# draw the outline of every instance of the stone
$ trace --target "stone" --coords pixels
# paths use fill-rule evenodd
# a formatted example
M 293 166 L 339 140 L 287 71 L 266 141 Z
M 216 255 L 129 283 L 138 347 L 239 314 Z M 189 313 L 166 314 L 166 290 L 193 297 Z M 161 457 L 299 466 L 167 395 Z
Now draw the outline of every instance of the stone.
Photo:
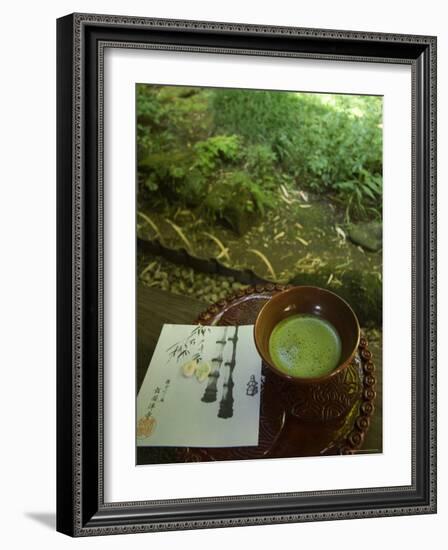
M 240 201 L 233 206 L 228 206 L 223 214 L 222 221 L 224 225 L 230 227 L 237 235 L 242 236 L 246 234 L 253 225 L 259 221 L 259 215 L 254 212 L 245 212 L 240 206 Z
M 382 224 L 377 222 L 365 223 L 353 224 L 349 229 L 348 236 L 352 242 L 371 252 L 378 252 L 382 247 Z

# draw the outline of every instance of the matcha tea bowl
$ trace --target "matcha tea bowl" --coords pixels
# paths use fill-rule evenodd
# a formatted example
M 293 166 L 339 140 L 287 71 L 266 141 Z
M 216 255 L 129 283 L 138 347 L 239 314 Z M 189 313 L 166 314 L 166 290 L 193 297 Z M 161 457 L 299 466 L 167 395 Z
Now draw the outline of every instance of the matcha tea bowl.
M 271 297 L 261 309 L 255 321 L 254 330 L 255 344 L 262 359 L 277 375 L 294 383 L 323 383 L 347 367 L 353 359 L 359 345 L 360 331 L 358 319 L 349 304 L 333 292 L 313 286 L 296 286 L 280 292 Z

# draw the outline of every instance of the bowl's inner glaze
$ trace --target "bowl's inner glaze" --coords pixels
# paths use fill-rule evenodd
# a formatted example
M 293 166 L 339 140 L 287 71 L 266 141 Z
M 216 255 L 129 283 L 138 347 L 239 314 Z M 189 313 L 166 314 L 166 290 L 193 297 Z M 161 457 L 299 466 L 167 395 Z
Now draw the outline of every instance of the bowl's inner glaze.
M 292 377 L 277 368 L 271 356 L 269 349 L 270 336 L 274 328 L 283 320 L 292 315 L 302 314 L 315 315 L 331 323 L 338 333 L 341 341 L 341 351 L 339 363 L 336 367 L 328 376 L 338 372 L 351 361 L 358 347 L 360 334 L 359 324 L 356 316 L 352 309 L 342 298 L 331 292 L 317 287 L 302 286 L 288 289 L 275 295 L 263 306 L 256 319 L 254 330 L 255 343 L 260 354 L 264 361 L 280 375 L 292 379 L 297 379 L 301 377 Z

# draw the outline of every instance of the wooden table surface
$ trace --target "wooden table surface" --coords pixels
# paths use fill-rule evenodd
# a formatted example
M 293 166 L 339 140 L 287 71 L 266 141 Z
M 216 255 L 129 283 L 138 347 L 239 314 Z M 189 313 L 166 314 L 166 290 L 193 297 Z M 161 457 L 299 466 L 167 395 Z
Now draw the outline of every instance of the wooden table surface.
M 137 391 L 139 390 L 146 372 L 162 328 L 165 323 L 191 324 L 194 320 L 209 304 L 197 300 L 189 297 L 174 294 L 156 289 L 149 288 L 139 284 L 137 290 L 137 340 L 136 373 Z M 376 368 L 377 388 L 377 397 L 375 405 L 375 412 L 371 420 L 371 425 L 360 452 L 382 452 L 382 372 L 381 349 L 379 343 L 371 343 L 370 348 L 373 354 Z M 157 460 L 162 461 L 164 453 L 155 453 L 151 447 L 146 448 L 138 448 L 137 457 L 137 464 L 151 463 Z M 159 458 L 153 459 L 156 454 Z
M 182 324 L 192 324 L 194 320 L 208 305 L 195 299 L 156 289 L 149 288 L 139 284 L 137 290 L 137 372 L 137 391 L 139 390 L 163 326 L 165 323 Z

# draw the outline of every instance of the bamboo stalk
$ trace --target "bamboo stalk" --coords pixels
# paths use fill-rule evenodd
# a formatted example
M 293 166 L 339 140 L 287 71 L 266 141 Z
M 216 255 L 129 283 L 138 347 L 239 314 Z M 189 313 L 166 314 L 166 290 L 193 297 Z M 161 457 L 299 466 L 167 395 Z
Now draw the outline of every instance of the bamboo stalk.
M 165 218 L 165 221 L 173 227 L 173 228 L 182 240 L 186 245 L 188 250 L 192 253 L 192 247 L 190 242 L 186 237 L 181 228 L 167 218 Z
M 230 257 L 228 251 L 229 249 L 225 247 L 221 241 L 216 237 L 212 234 L 204 231 L 205 232 L 201 232 L 208 237 L 216 243 L 220 249 L 220 253 L 217 257 L 217 259 L 221 258 L 223 256 L 227 258 L 230 263 Z
M 154 236 L 162 238 L 159 230 L 155 223 L 151 220 L 151 218 L 142 212 L 138 211 L 137 214 L 138 215 L 142 217 L 155 232 L 157 234 Z
M 274 281 L 277 279 L 275 272 L 271 264 L 265 255 L 261 252 L 255 249 L 248 249 L 248 251 L 253 253 L 260 257 L 267 267 Z

